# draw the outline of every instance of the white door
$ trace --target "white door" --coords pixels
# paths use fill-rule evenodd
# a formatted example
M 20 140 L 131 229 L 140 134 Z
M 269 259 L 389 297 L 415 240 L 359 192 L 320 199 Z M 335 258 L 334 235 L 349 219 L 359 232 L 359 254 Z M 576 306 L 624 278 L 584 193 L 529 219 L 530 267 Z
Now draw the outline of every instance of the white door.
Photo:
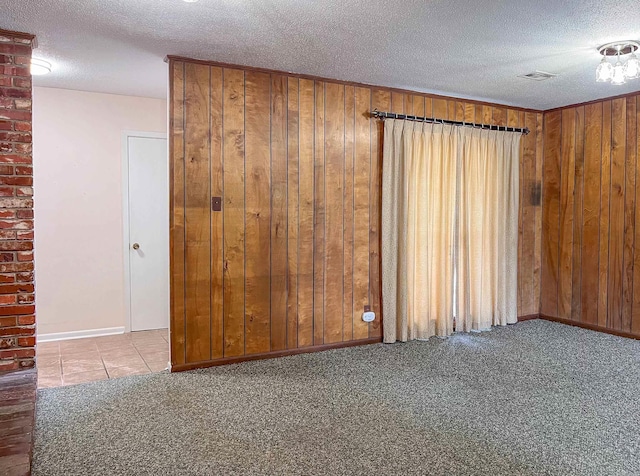
M 165 138 L 127 136 L 128 166 L 129 256 L 130 312 L 132 331 L 167 328 L 169 323 L 169 220 L 168 159 L 167 142 Z

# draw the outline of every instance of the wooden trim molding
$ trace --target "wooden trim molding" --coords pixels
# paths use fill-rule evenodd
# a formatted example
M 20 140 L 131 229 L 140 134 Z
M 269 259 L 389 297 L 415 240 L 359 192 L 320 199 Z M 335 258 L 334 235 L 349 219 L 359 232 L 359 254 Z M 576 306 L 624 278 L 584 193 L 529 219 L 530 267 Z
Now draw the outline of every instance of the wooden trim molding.
M 498 103 L 465 98 L 461 96 L 449 96 L 414 90 L 403 89 L 358 82 L 348 81 L 318 76 L 251 66 L 212 61 L 192 58 L 174 55 L 167 55 L 164 62 L 181 62 L 226 68 L 238 69 L 263 73 L 280 75 L 288 77 L 335 83 L 348 86 L 371 88 L 386 91 L 405 94 L 417 94 L 428 98 L 458 101 L 463 101 L 471 104 L 506 108 L 523 112 L 538 113 L 542 113 L 545 111 L 540 110 L 525 108 L 502 103 Z
M 582 328 L 590 330 L 604 333 L 621 337 L 629 338 L 637 340 L 640 340 L 640 335 L 628 332 L 616 330 L 592 324 L 556 317 L 541 314 L 540 319 L 556 322 L 563 324 Z
M 613 96 L 610 96 L 592 100 L 580 103 L 577 103 L 558 107 L 542 111 L 545 113 L 560 111 L 565 109 L 569 109 L 584 106 L 591 105 L 614 100 L 618 99 L 622 99 L 636 96 L 640 95 L 640 90 L 632 92 Z
M 519 316 L 518 318 L 518 322 L 526 321 L 531 320 L 539 319 L 541 315 L 537 314 L 531 314 L 529 315 Z
M 28 33 L 9 30 L 0 29 L 0 36 L 19 38 L 27 40 L 30 40 L 32 44 L 32 48 L 37 48 L 37 40 L 36 35 Z
M 307 353 L 313 353 L 321 351 L 373 344 L 382 343 L 382 337 L 375 337 L 360 340 L 341 342 L 337 343 L 320 345 L 269 352 L 264 353 L 225 358 L 214 360 L 174 365 L 171 368 L 171 372 L 180 372 L 184 371 L 230 364 L 235 364 L 243 362 L 289 356 Z

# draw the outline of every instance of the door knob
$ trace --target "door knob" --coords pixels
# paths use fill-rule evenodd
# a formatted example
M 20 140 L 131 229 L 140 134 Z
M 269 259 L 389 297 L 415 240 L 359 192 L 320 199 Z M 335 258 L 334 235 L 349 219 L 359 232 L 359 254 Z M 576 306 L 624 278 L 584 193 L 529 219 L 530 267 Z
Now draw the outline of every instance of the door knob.
M 134 250 L 138 250 L 140 247 L 141 246 L 137 243 L 134 243 L 132 246 L 132 247 Z

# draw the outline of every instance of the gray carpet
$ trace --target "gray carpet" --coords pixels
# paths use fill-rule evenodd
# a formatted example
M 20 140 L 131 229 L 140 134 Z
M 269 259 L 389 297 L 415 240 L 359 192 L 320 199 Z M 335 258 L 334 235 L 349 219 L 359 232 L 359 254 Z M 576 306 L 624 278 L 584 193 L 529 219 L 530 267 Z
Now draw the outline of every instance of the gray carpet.
M 444 340 L 358 347 L 171 375 L 164 373 L 38 391 L 33 475 L 416 475 L 640 475 L 640 342 L 543 321 L 530 321 L 480 334 L 457 335 Z

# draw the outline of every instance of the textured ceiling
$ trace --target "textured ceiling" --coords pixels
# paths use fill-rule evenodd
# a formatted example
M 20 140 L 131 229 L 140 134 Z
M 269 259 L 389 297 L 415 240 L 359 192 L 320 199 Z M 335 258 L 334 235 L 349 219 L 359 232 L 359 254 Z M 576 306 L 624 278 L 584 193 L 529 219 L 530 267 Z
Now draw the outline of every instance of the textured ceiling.
M 35 85 L 154 97 L 166 97 L 167 69 L 162 59 L 169 54 L 275 69 L 339 79 L 486 100 L 540 110 L 640 90 L 640 78 L 622 86 L 595 83 L 594 72 L 599 60 L 596 46 L 616 39 L 640 39 L 640 9 L 637 1 L 603 0 L 466 0 L 201 0 L 193 4 L 178 0 L 1 0 L 0 28 L 36 33 L 40 47 L 34 55 L 53 61 L 55 70 L 51 75 L 36 78 Z M 538 70 L 559 74 L 557 78 L 539 83 L 516 76 Z

